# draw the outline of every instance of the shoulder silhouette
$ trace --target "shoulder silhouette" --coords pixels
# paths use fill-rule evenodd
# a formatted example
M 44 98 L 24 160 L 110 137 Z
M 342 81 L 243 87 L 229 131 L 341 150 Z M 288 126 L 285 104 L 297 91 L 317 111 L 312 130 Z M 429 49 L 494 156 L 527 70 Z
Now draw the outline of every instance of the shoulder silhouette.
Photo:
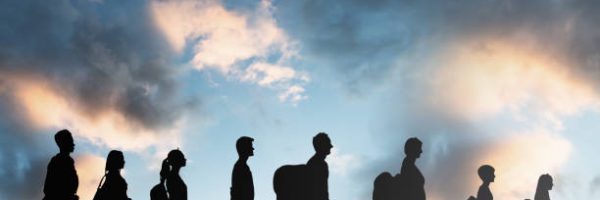
M 495 181 L 495 170 L 492 166 L 488 165 L 482 165 L 478 170 L 478 175 L 482 181 L 482 183 L 478 190 L 477 195 L 477 197 L 470 196 L 467 200 L 493 200 L 493 196 L 490 189 L 489 188 L 490 183 Z
M 169 195 L 169 200 L 187 200 L 187 187 L 182 179 L 179 174 L 180 169 L 186 165 L 186 160 L 182 152 L 178 150 L 173 150 L 169 152 L 167 159 L 168 165 L 170 166 L 170 170 L 167 176 L 166 181 L 166 188 Z
M 73 152 L 75 146 L 72 135 L 67 129 L 57 132 L 54 137 L 56 143 L 61 151 L 52 158 L 47 168 L 47 172 L 43 190 L 44 192 L 44 200 L 76 200 L 80 198 L 76 194 L 79 184 L 76 170 L 74 164 L 74 160 L 69 156 Z
M 326 156 L 330 154 L 333 147 L 330 139 L 326 133 L 319 133 L 313 137 L 313 146 L 315 150 L 315 154 L 310 158 L 306 165 L 286 165 L 277 169 L 275 173 L 273 182 L 275 192 L 277 196 L 277 200 L 329 200 L 328 189 L 328 174 L 329 176 L 328 166 L 325 160 Z
M 238 139 L 236 143 L 236 149 L 239 157 L 237 161 L 234 165 L 232 172 L 232 178 L 230 192 L 231 200 L 254 200 L 254 187 L 252 174 L 250 169 L 247 163 L 248 158 L 254 155 L 254 149 L 252 143 L 254 139 L 249 137 L 243 136 Z
M 553 181 L 552 177 L 548 174 L 544 174 L 539 177 L 534 198 L 534 200 L 550 200 L 549 191 L 550 190 L 552 190 L 553 185 Z
M 93 200 L 127 200 L 131 199 L 127 196 L 127 184 L 125 180 L 120 173 L 121 169 L 123 169 L 125 163 L 123 154 L 121 151 L 113 150 L 108 153 L 105 169 L 105 180 L 101 187 L 98 190 L 96 196 Z
M 165 187 L 165 181 L 170 171 L 170 167 L 167 159 L 163 159 L 160 174 L 160 182 L 151 189 L 150 195 L 150 199 L 153 200 L 169 200 L 168 196 L 167 191 Z
M 416 161 L 422 153 L 422 142 L 417 138 L 413 137 L 408 139 L 405 144 L 404 151 L 406 156 L 403 161 L 401 167 L 399 179 L 400 179 L 399 188 L 401 194 L 401 199 L 420 200 L 425 200 L 426 196 L 424 188 L 425 181 L 424 177 L 416 165 Z

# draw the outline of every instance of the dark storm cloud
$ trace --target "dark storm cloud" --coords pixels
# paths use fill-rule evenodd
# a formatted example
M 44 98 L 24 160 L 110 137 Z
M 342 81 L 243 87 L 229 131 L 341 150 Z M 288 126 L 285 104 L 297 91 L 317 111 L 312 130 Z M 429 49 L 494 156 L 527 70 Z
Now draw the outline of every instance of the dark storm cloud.
M 367 92 L 374 86 L 387 82 L 392 71 L 396 68 L 411 69 L 420 67 L 399 64 L 398 60 L 406 60 L 418 53 L 418 56 L 427 56 L 427 52 L 444 46 L 447 41 L 484 36 L 511 38 L 529 34 L 534 43 L 554 56 L 561 57 L 573 63 L 573 70 L 582 74 L 591 75 L 592 80 L 600 77 L 600 61 L 599 51 L 600 29 L 597 25 L 600 15 L 596 11 L 600 6 L 599 2 L 574 0 L 556 1 L 539 0 L 527 1 L 510 0 L 506 1 L 484 0 L 469 0 L 447 1 L 430 0 L 426 1 L 394 1 L 390 0 L 362 1 L 358 0 L 342 1 L 324 1 L 309 0 L 305 1 L 282 1 L 275 4 L 278 8 L 276 15 L 282 26 L 295 38 L 300 40 L 306 59 L 324 63 L 322 67 L 333 67 L 341 77 L 342 83 L 346 83 L 348 91 L 362 93 Z
M 2 115 L 0 125 L 0 165 L 2 169 L 0 173 L 0 199 L 40 199 L 45 168 L 49 158 L 49 152 L 55 152 L 53 141 L 47 137 L 41 142 L 40 135 L 32 134 L 38 130 L 32 130 L 29 119 L 23 115 L 18 102 L 12 97 L 16 78 L 22 78 L 26 82 L 38 79 L 48 84 L 85 115 L 92 118 L 111 108 L 126 117 L 130 124 L 143 129 L 160 130 L 170 128 L 186 109 L 195 105 L 195 100 L 183 100 L 177 90 L 177 67 L 169 65 L 174 59 L 169 46 L 154 26 L 145 1 L 89 1 L 81 0 L 37 1 L 5 0 L 0 2 L 0 108 Z

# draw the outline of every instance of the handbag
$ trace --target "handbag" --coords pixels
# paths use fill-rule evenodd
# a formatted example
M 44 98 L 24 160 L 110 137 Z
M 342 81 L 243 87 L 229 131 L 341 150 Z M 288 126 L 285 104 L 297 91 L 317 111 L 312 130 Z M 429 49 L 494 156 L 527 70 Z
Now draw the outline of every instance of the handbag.
M 100 181 L 98 185 L 97 190 L 93 198 L 93 200 L 101 200 L 105 199 L 104 196 L 103 182 L 106 176 L 106 174 L 104 174 Z

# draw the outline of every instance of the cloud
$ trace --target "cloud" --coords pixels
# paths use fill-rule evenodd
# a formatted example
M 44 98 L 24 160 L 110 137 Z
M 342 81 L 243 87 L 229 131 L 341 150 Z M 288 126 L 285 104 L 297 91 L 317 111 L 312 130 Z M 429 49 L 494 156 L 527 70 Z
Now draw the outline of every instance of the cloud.
M 75 157 L 75 168 L 76 168 L 79 180 L 79 185 L 77 193 L 80 199 L 92 199 L 95 193 L 99 183 L 104 173 L 105 163 L 105 159 L 99 156 L 90 154 L 86 154 Z
M 2 184 L 0 188 L 1 199 L 40 199 L 45 169 L 50 156 L 48 152 L 56 152 L 51 135 L 60 129 L 67 128 L 71 130 L 78 143 L 90 143 L 101 148 L 117 148 L 142 154 L 163 148 L 171 148 L 180 142 L 181 131 L 180 126 L 188 111 L 198 108 L 198 99 L 181 97 L 178 87 L 179 69 L 171 63 L 176 53 L 169 50 L 169 43 L 155 27 L 147 3 L 139 1 L 118 2 L 60 1 L 51 2 L 17 1 L 0 1 L 0 18 L 3 25 L 0 32 L 0 107 L 2 113 L 0 127 L 1 134 L 0 163 L 3 167 L 0 173 L 1 180 L 13 180 Z
M 538 175 L 545 173 L 558 173 L 561 166 L 569 159 L 572 144 L 561 135 L 566 133 L 563 121 L 567 118 L 583 111 L 598 110 L 600 99 L 591 80 L 581 78 L 580 74 L 566 69 L 561 61 L 545 56 L 540 49 L 522 45 L 516 48 L 513 41 L 486 37 L 459 41 L 437 51 L 424 62 L 420 62 L 421 68 L 403 71 L 408 79 L 401 79 L 394 83 L 403 87 L 390 89 L 393 93 L 386 101 L 396 102 L 392 107 L 383 107 L 385 112 L 380 130 L 376 131 L 393 152 L 384 162 L 372 167 L 380 169 L 389 166 L 399 166 L 403 143 L 409 137 L 418 136 L 424 143 L 424 154 L 417 163 L 427 178 L 426 189 L 428 194 L 439 199 L 462 199 L 474 194 L 479 183 L 476 173 L 477 168 L 484 163 L 496 167 L 497 180 L 492 186 L 495 196 L 503 198 L 523 198 L 532 197 Z
M 346 176 L 351 170 L 354 170 L 360 167 L 361 163 L 361 162 L 360 158 L 355 155 L 349 154 L 343 154 L 339 152 L 340 151 L 335 148 L 333 148 L 330 155 L 327 157 L 327 161 L 331 167 L 331 171 L 342 176 Z
M 274 8 L 269 0 L 263 0 L 255 10 L 245 12 L 228 10 L 218 1 L 175 1 L 153 1 L 152 6 L 153 18 L 158 26 L 167 37 L 172 48 L 181 53 L 186 53 L 186 48 L 190 48 L 192 56 L 191 63 L 197 70 L 216 70 L 227 78 L 255 84 L 259 86 L 272 88 L 283 93 L 293 87 L 300 87 L 309 81 L 308 76 L 305 72 L 300 72 L 289 66 L 291 59 L 297 57 L 295 44 L 278 25 L 272 14 Z M 306 98 L 279 98 L 283 102 L 288 101 L 295 103 Z M 297 93 L 304 93 L 304 88 Z

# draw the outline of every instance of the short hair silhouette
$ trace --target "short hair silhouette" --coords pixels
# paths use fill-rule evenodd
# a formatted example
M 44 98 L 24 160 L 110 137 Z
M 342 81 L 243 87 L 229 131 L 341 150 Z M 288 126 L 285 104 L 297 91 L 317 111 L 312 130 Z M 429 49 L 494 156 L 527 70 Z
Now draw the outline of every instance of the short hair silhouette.
M 481 165 L 478 170 L 478 174 L 481 179 L 485 181 L 489 179 L 491 177 L 489 176 L 494 176 L 494 172 L 495 170 L 492 166 L 488 165 Z
M 244 155 L 250 153 L 251 153 L 252 143 L 254 140 L 253 138 L 246 136 L 241 136 L 236 142 L 236 148 L 238 155 Z M 250 152 L 247 151 L 251 150 L 250 151 Z
M 414 137 L 412 137 L 407 140 L 404 147 L 404 151 L 406 155 L 412 155 L 410 156 L 417 155 L 417 156 L 419 155 L 417 154 L 422 152 L 421 147 L 422 147 L 422 143 L 418 138 Z
M 117 170 L 122 169 L 124 166 L 124 157 L 122 152 L 117 150 L 111 150 L 108 155 L 106 163 L 105 168 L 106 171 Z
M 544 174 L 539 177 L 534 198 L 534 200 L 550 200 L 549 192 L 548 191 L 552 189 L 553 185 L 553 181 L 552 177 L 548 174 Z
M 331 144 L 331 141 L 327 134 L 323 132 L 319 132 L 318 134 L 313 137 L 313 141 L 312 141 L 314 149 L 318 152 L 327 151 L 333 147 Z
M 72 152 L 74 147 L 74 143 L 73 138 L 71 132 L 66 129 L 64 129 L 59 131 L 55 134 L 54 138 L 57 145 L 61 151 Z

